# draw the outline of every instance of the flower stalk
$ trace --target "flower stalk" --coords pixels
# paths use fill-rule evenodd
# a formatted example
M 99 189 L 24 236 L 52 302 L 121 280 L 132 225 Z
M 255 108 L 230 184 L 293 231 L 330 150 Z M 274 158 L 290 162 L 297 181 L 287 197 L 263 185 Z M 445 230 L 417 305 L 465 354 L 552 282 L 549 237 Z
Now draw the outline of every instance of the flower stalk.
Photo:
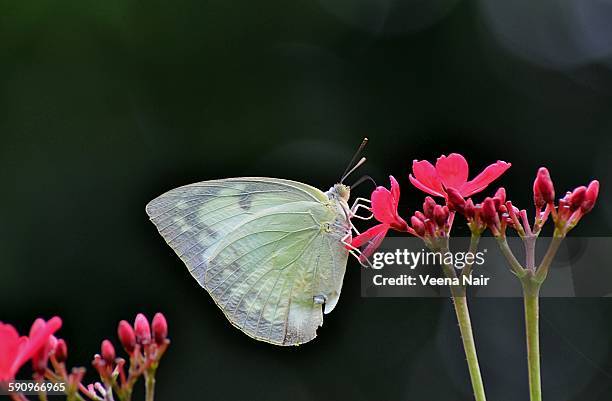
M 533 226 L 529 223 L 526 210 L 519 210 L 504 199 L 499 202 L 488 202 L 486 224 L 496 238 L 502 253 L 507 260 L 511 270 L 520 280 L 522 285 L 524 306 L 527 354 L 530 401 L 542 401 L 542 393 L 539 336 L 539 301 L 540 289 L 548 274 L 550 266 L 566 234 L 575 227 L 582 217 L 592 209 L 598 196 L 599 182 L 595 180 L 590 183 L 588 187 L 579 187 L 568 193 L 555 204 L 555 189 L 548 170 L 542 166 L 538 171 L 533 187 L 535 214 Z M 536 267 L 535 254 L 536 243 L 542 228 L 550 215 L 554 219 L 555 227 L 552 239 L 540 265 Z M 512 227 L 522 239 L 525 251 L 525 262 L 524 266 L 519 262 L 508 245 L 506 238 L 506 227 Z
M 452 298 L 459 326 L 465 354 L 467 362 L 474 395 L 476 401 L 486 401 L 486 398 L 483 381 L 478 360 L 471 322 L 466 295 L 456 294 Z

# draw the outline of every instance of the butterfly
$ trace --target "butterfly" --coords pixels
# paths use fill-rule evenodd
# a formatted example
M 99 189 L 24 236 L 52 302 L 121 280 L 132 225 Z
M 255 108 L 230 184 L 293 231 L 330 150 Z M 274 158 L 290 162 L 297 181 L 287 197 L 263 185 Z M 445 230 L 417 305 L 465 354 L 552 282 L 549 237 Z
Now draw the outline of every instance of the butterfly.
M 339 299 L 349 254 L 358 256 L 359 250 L 350 246 L 353 227 L 351 220 L 368 199 L 359 198 L 349 207 L 350 187 L 341 183 L 345 177 L 366 161 L 363 157 L 352 169 L 348 168 L 340 182 L 325 192 L 306 184 L 290 180 L 260 177 L 232 178 L 200 182 L 171 190 L 147 203 L 146 211 L 159 233 L 185 264 L 191 274 L 210 295 L 232 324 L 254 339 L 283 346 L 304 344 L 315 338 L 317 329 L 323 324 L 323 313 L 328 314 L 334 309 Z M 368 140 L 364 139 L 356 156 Z

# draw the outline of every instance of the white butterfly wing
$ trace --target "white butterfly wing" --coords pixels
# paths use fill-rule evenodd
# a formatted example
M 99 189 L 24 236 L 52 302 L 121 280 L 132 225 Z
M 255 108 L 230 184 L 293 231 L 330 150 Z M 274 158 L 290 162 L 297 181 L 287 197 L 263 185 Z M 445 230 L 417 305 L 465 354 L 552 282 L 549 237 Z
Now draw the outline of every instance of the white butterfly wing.
M 327 199 L 324 193 L 313 187 L 294 181 L 255 177 L 257 178 L 241 178 L 207 181 L 184 186 L 169 191 L 151 201 L 146 207 L 147 213 L 161 235 L 183 261 L 196 280 L 201 281 L 204 273 L 204 264 L 213 246 L 221 240 L 224 236 L 249 217 L 263 210 L 279 205 L 302 201 L 323 201 Z
M 348 229 L 348 222 L 324 193 L 315 188 L 297 182 L 265 178 L 247 178 L 203 182 L 175 189 L 152 201 L 147 207 L 147 211 L 161 234 L 187 265 L 191 273 L 210 294 L 231 322 L 247 334 L 257 339 L 280 345 L 295 345 L 309 341 L 316 336 L 316 328 L 322 324 L 321 304 L 315 301 L 316 296 L 326 299 L 326 314 L 334 308 L 340 293 L 348 255 L 340 241 Z

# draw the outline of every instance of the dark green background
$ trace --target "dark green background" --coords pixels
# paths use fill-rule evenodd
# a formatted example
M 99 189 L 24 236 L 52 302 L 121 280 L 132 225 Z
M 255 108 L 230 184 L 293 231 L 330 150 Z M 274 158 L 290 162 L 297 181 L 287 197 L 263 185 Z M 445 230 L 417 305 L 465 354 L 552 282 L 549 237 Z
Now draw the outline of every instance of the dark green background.
M 431 299 L 363 299 L 359 293 L 359 265 L 349 260 L 342 298 L 312 343 L 298 348 L 280 348 L 256 342 L 232 327 L 149 223 L 143 208 L 149 200 L 172 187 L 212 178 L 259 175 L 297 179 L 327 190 L 338 178 L 362 136 L 369 136 L 368 163 L 360 170 L 387 186 L 387 174 L 394 174 L 403 186 L 401 212 L 408 217 L 424 196 L 407 182 L 411 159 L 434 159 L 443 152 L 459 151 L 469 158 L 474 173 L 499 158 L 514 163 L 502 180 L 512 200 L 529 210 L 534 173 L 541 164 L 549 167 L 559 193 L 598 177 L 602 183 L 601 200 L 572 235 L 610 235 L 612 220 L 609 189 L 612 116 L 612 72 L 602 59 L 559 69 L 534 64 L 502 47 L 488 28 L 477 2 L 433 1 L 446 11 L 429 23 L 421 15 L 428 2 L 392 2 L 385 18 L 376 20 L 376 2 L 356 1 L 357 19 L 340 18 L 328 5 L 334 1 L 230 1 L 224 0 L 39 2 L 24 0 L 0 4 L 0 222 L 0 318 L 25 331 L 36 316 L 61 315 L 72 365 L 88 365 L 102 338 L 114 336 L 118 319 L 131 319 L 138 312 L 167 314 L 173 343 L 159 371 L 158 400 L 380 400 L 453 401 L 470 399 L 469 381 L 450 301 Z M 545 300 L 543 304 L 542 345 L 544 393 L 548 400 L 596 401 L 612 398 L 612 303 L 606 299 Z M 489 396 L 494 401 L 527 400 L 527 381 L 520 300 L 483 299 L 472 303 L 475 332 Z M 368 23 L 370 15 L 379 23 L 374 29 Z M 610 268 L 610 260 L 602 260 L 602 269 Z M 360 191 L 367 194 L 371 187 L 364 183 Z

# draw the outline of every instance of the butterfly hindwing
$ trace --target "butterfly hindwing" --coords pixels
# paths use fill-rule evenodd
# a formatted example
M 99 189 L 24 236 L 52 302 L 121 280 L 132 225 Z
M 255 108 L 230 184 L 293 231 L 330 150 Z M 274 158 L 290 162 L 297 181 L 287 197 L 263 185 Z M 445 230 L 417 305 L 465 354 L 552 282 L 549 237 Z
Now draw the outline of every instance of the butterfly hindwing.
M 329 278 L 331 269 L 330 258 L 319 255 L 327 234 L 324 230 L 325 223 L 333 219 L 330 209 L 320 203 L 304 201 L 276 207 L 256 215 L 227 236 L 213 251 L 205 276 L 205 287 L 231 322 L 252 337 L 281 345 L 299 344 L 314 338 L 316 329 L 322 322 L 321 305 L 314 302 L 314 297 L 320 290 L 323 278 Z

